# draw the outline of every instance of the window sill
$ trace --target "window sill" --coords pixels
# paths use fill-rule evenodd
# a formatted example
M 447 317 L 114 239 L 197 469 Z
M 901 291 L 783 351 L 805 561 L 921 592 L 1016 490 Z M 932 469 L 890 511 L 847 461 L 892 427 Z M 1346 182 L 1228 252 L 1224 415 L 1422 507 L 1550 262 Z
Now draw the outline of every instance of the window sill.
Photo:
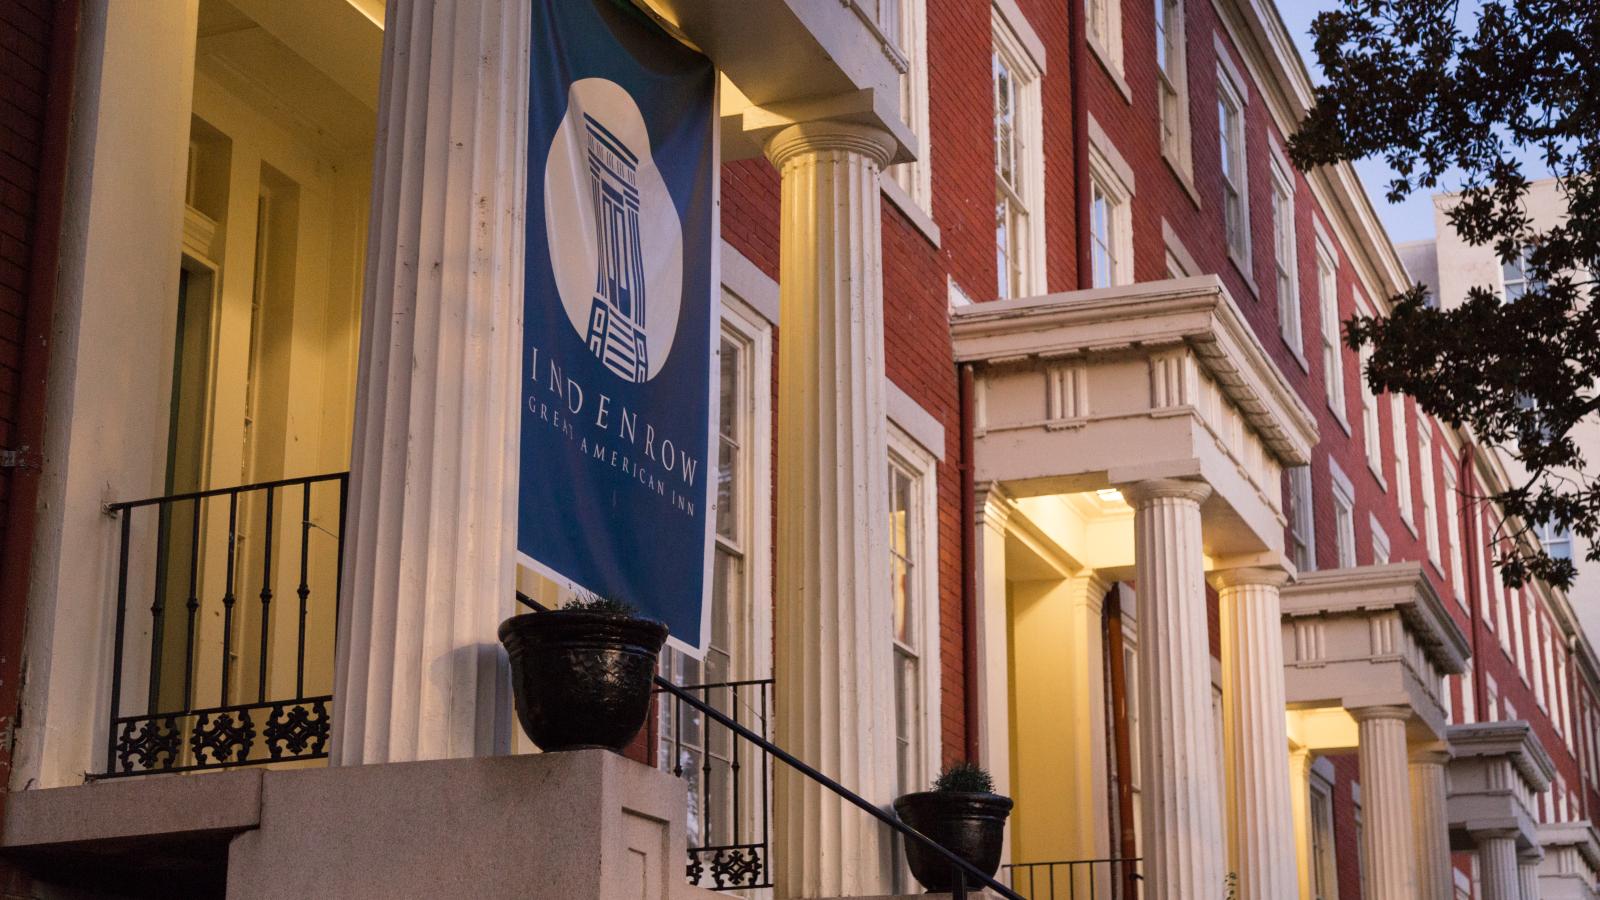
M 941 242 L 941 232 L 930 213 L 921 206 L 889 172 L 880 172 L 880 188 L 885 197 L 902 212 L 910 223 L 917 228 L 935 249 L 939 249 Z
M 1228 251 L 1228 256 L 1236 271 L 1244 281 L 1255 299 L 1260 300 L 1260 289 L 1250 271 L 1251 265 L 1249 260 L 1243 259 L 1231 246 Z
M 1280 333 L 1280 338 L 1299 366 L 1304 373 L 1309 374 L 1309 364 L 1300 347 L 1290 341 Z
M 1121 66 L 1114 61 L 1111 53 L 1097 40 L 1093 38 L 1086 38 L 1086 43 L 1098 60 L 1102 68 L 1130 106 L 1133 102 L 1132 92 L 1122 73 Z
M 1381 470 L 1380 466 L 1376 465 L 1369 459 L 1366 466 L 1380 487 L 1384 492 L 1388 492 L 1388 487 L 1386 479 Z
M 1335 420 L 1341 427 L 1347 437 L 1352 436 L 1353 432 L 1352 427 L 1344 414 L 1330 403 L 1328 407 Z
M 1203 205 L 1200 194 L 1194 184 L 1191 171 L 1169 148 L 1163 146 L 1162 151 L 1163 158 L 1175 178 L 1188 196 L 1197 211 L 1203 209 Z

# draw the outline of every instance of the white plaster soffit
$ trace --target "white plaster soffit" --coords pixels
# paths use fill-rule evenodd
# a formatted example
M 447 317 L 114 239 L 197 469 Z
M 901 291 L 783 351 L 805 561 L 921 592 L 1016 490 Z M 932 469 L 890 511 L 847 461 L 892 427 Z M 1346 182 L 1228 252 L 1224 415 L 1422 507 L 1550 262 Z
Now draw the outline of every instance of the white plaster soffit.
M 1281 589 L 1282 616 L 1287 619 L 1396 610 L 1432 663 L 1446 674 L 1463 673 L 1471 651 L 1467 637 L 1449 613 L 1418 562 L 1403 562 L 1384 565 L 1300 572 L 1297 581 Z
M 1034 359 L 1051 359 L 1184 344 L 1281 464 L 1287 467 L 1307 465 L 1318 436 L 1315 420 L 1262 348 L 1219 279 L 1214 274 L 1108 288 L 1067 292 L 1013 300 L 980 303 L 953 309 L 950 318 L 956 362 L 998 366 Z
M 1452 757 L 1458 759 L 1473 757 L 1509 757 L 1514 767 L 1535 794 L 1546 790 L 1556 774 L 1555 766 L 1531 725 L 1523 720 L 1514 720 L 1455 725 L 1449 727 L 1448 740 Z

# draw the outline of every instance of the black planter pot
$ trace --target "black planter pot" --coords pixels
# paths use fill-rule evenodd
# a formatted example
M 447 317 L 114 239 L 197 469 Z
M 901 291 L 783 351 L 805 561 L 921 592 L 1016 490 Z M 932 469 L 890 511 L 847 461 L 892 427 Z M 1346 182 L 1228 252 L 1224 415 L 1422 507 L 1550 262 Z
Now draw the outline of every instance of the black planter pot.
M 904 795 L 894 801 L 894 808 L 904 822 L 991 877 L 999 869 L 1005 822 L 1014 804 L 1010 798 L 995 794 L 946 791 L 929 791 Z M 956 886 L 956 869 L 944 857 L 908 839 L 904 844 L 908 864 L 914 877 L 930 892 L 949 892 Z
M 667 636 L 667 626 L 653 620 L 598 613 L 556 610 L 517 615 L 501 623 L 498 634 L 510 658 L 516 712 L 523 730 L 536 745 L 548 752 L 599 747 L 621 753 L 646 721 L 659 652 Z

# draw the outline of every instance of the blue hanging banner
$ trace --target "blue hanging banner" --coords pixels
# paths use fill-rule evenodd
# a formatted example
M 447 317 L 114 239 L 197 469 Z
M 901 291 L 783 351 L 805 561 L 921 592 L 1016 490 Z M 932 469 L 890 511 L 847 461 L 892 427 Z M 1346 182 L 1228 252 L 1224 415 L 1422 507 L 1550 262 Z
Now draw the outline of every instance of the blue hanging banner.
M 566 586 L 629 602 L 669 627 L 672 643 L 698 656 L 707 637 L 715 513 L 715 371 L 719 346 L 716 73 L 709 59 L 678 42 L 629 4 L 618 0 L 535 0 L 532 31 L 522 400 L 517 544 L 521 561 Z

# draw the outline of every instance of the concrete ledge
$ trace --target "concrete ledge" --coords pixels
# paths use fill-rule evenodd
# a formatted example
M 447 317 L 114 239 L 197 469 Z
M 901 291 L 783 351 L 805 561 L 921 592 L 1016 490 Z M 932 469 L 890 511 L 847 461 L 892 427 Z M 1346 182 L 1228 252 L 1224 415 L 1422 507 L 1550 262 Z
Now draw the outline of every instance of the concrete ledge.
M 98 782 L 72 787 L 11 792 L 8 796 L 0 845 L 9 848 L 39 848 L 56 845 L 100 842 L 126 838 L 150 839 L 159 837 L 237 832 L 257 827 L 260 820 L 263 771 L 256 768 L 203 774 L 155 776 Z
M 605 751 L 595 751 L 327 768 L 169 775 L 10 794 L 3 836 L 5 857 L 23 864 L 38 883 L 72 897 L 225 896 L 231 900 L 302 900 L 307 897 L 525 898 L 532 900 L 682 900 L 713 896 L 685 883 L 686 792 L 680 779 Z

